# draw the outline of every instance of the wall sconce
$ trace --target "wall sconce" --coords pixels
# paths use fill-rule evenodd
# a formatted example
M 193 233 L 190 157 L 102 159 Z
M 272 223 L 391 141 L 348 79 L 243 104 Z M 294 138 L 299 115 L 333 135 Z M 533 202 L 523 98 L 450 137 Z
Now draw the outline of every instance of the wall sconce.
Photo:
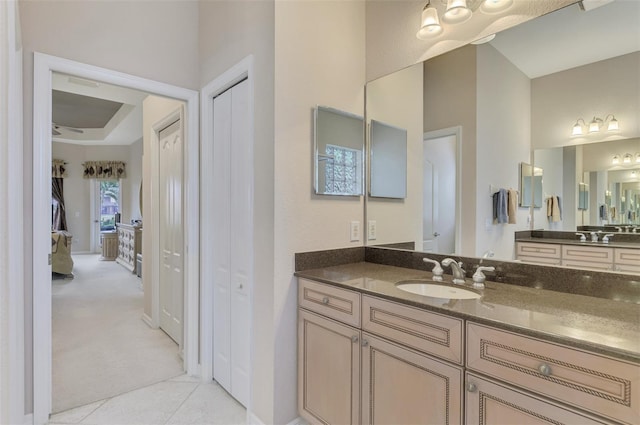
M 629 165 L 633 163 L 638 164 L 640 164 L 640 153 L 636 153 L 635 155 L 628 153 L 625 154 L 621 156 L 617 154 L 613 155 L 611 163 L 613 164 L 611 165 Z
M 588 127 L 585 121 L 581 118 L 578 119 L 574 125 L 572 131 L 572 136 L 579 136 L 585 134 L 585 128 L 588 128 L 588 133 L 596 133 L 602 130 L 602 128 L 606 125 L 608 131 L 615 131 L 619 130 L 619 126 L 618 122 L 613 114 L 608 114 L 604 120 L 600 118 L 594 116 Z
M 511 7 L 514 0 L 439 0 L 446 7 L 442 17 L 443 22 L 453 25 L 465 22 L 471 18 L 473 14 L 479 8 L 484 14 L 497 14 L 505 11 Z M 443 28 L 438 17 L 438 11 L 435 6 L 431 5 L 431 0 L 428 0 L 421 14 L 421 26 L 416 35 L 419 39 L 426 40 L 437 36 L 443 32 Z

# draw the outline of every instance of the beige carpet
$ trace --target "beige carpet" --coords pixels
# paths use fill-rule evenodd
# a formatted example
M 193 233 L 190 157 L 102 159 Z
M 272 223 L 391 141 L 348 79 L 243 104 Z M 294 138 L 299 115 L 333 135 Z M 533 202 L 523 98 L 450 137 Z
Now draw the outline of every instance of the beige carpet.
M 99 261 L 98 255 L 74 255 L 74 279 L 52 280 L 53 338 L 53 412 L 59 412 L 110 397 L 182 374 L 182 360 L 178 354 L 178 345 L 161 330 L 152 329 L 142 321 L 143 309 L 143 293 L 141 287 L 141 280 L 117 263 Z

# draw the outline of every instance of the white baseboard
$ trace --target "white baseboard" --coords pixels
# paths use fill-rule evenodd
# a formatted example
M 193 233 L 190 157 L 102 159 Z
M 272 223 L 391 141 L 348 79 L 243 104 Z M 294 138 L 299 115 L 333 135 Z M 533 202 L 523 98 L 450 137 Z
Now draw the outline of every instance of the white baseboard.
M 71 255 L 83 255 L 94 254 L 98 254 L 91 251 L 73 251 L 72 250 Z
M 145 313 L 144 313 L 142 317 L 143 322 L 149 326 L 150 328 L 155 329 L 158 327 L 154 326 L 152 319 Z
M 24 416 L 24 425 L 33 425 L 33 414 L 28 414 Z
M 254 413 L 247 410 L 247 424 L 252 425 L 267 425 L 259 419 Z M 310 424 L 300 417 L 297 417 L 292 421 L 287 424 L 288 425 L 308 425 Z

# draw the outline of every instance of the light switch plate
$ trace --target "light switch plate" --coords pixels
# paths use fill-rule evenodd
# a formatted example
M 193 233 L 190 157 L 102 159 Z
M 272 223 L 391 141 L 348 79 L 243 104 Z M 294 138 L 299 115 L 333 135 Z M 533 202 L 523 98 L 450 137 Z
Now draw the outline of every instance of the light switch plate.
M 377 225 L 375 220 L 369 220 L 368 223 L 368 240 L 376 240 L 377 236 Z
M 350 241 L 352 242 L 356 242 L 360 240 L 360 222 L 358 221 L 351 221 L 350 228 Z

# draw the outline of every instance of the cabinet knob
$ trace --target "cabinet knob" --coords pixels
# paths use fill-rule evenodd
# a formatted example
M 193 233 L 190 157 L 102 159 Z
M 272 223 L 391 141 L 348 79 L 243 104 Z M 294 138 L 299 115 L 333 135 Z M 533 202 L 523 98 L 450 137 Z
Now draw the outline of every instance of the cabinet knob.
M 329 299 L 328 297 L 324 297 L 322 300 L 322 303 L 325 304 L 329 304 Z
M 370 344 L 369 343 L 366 339 L 363 339 L 361 344 L 363 348 L 364 347 L 366 347 Z
M 550 376 L 551 374 L 551 367 L 548 365 L 544 363 L 541 363 L 543 364 L 539 365 L 538 370 L 540 373 L 541 374 L 545 376 Z
M 476 392 L 477 390 L 477 385 L 475 383 L 469 382 L 466 387 L 467 391 L 470 392 Z
M 242 290 L 243 288 L 243 284 L 241 283 L 239 284 L 238 285 L 238 289 Z
M 354 343 L 358 342 L 359 338 L 358 335 L 353 335 L 351 338 L 352 342 Z

